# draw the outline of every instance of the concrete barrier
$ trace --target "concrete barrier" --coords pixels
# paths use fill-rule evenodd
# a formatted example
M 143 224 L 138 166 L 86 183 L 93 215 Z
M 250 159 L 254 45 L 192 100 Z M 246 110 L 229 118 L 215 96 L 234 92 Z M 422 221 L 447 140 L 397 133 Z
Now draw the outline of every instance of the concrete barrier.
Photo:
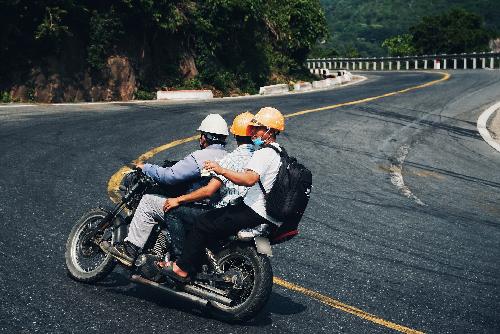
M 267 95 L 280 94 L 287 93 L 289 90 L 289 88 L 287 84 L 276 84 L 278 85 L 273 85 L 260 87 L 259 94 L 262 95 Z
M 213 94 L 211 90 L 180 90 L 176 91 L 157 91 L 157 100 L 200 100 L 211 99 L 213 98 Z
M 312 89 L 313 87 L 311 83 L 309 82 L 301 82 L 294 84 L 294 91 L 307 91 Z

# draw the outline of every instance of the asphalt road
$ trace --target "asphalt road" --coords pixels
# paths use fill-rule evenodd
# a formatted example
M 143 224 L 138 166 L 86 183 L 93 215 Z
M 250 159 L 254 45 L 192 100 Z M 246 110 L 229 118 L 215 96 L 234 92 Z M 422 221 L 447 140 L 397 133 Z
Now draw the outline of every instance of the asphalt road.
M 65 274 L 64 249 L 67 236 L 75 220 L 90 208 L 108 204 L 107 182 L 119 168 L 149 150 L 173 140 L 191 136 L 206 113 L 220 112 L 229 123 L 237 113 L 269 105 L 279 108 L 286 114 L 378 96 L 439 79 L 443 75 L 427 73 L 364 73 L 369 79 L 361 84 L 328 91 L 257 99 L 219 100 L 211 103 L 61 106 L 46 106 L 0 109 L 0 333 L 199 333 L 203 332 L 234 333 L 292 332 L 297 333 L 392 333 L 391 323 L 427 333 L 500 333 L 500 154 L 485 143 L 477 132 L 476 121 L 481 111 L 500 99 L 500 76 L 498 71 L 453 71 L 449 79 L 435 85 L 369 101 L 291 117 L 279 141 L 312 170 L 314 186 L 299 238 L 274 248 L 273 269 L 277 277 L 321 294 L 315 298 L 275 284 L 269 304 L 255 320 L 243 325 L 230 325 L 211 319 L 189 304 L 167 299 L 152 290 L 129 282 L 120 268 L 99 285 L 85 285 L 73 281 Z M 161 153 L 151 159 L 154 163 L 167 158 L 178 159 L 196 148 L 196 142 L 190 142 Z M 354 307 L 374 316 L 368 319 L 347 312 L 338 305 Z M 328 297 L 335 302 L 322 303 Z

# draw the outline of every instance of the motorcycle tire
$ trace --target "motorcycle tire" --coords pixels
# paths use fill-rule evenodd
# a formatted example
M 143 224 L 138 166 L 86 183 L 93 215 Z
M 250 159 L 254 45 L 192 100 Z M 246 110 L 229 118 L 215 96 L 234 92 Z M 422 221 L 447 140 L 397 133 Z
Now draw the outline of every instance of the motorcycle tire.
M 77 281 L 87 283 L 94 283 L 104 278 L 114 269 L 116 262 L 111 255 L 104 252 L 97 245 L 93 244 L 83 245 L 81 238 L 93 225 L 104 219 L 108 212 L 100 208 L 98 209 L 93 209 L 86 213 L 79 219 L 70 232 L 66 245 L 65 257 L 67 272 L 70 277 Z M 110 243 L 115 243 L 115 234 L 107 230 L 103 234 Z M 88 260 L 91 264 L 91 267 L 85 266 L 84 262 Z
M 271 294 L 273 282 L 273 276 L 271 264 L 269 258 L 265 255 L 258 253 L 253 245 L 249 244 L 234 245 L 224 250 L 217 254 L 219 267 L 226 272 L 231 269 L 231 263 L 236 264 L 235 267 L 238 267 L 237 263 L 245 263 L 239 267 L 246 267 L 247 274 L 252 271 L 253 280 L 251 288 L 249 285 L 246 292 L 247 296 L 242 300 L 237 301 L 236 305 L 232 306 L 226 306 L 213 301 L 209 305 L 209 309 L 212 316 L 220 320 L 227 322 L 242 322 L 247 321 L 255 317 L 262 309 L 266 304 Z

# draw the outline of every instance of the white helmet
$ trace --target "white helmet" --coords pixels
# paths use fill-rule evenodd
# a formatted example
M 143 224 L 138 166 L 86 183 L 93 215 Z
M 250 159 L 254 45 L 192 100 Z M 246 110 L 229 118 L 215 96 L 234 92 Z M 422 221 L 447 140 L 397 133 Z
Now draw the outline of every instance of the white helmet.
M 228 126 L 225 120 L 218 114 L 209 114 L 201 123 L 197 130 L 203 132 L 220 135 L 227 136 L 229 135 Z

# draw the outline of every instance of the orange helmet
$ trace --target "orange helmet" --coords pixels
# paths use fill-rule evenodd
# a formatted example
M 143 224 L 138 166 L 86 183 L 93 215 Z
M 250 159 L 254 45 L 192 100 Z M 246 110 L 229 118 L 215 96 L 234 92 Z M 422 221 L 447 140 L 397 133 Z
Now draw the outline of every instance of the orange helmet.
M 254 115 L 249 112 L 244 112 L 244 113 L 237 115 L 234 120 L 230 129 L 230 132 L 235 135 L 240 136 L 249 136 L 248 129 L 250 125 L 250 121 L 254 118 Z
M 259 111 L 250 122 L 250 125 L 255 126 L 263 126 L 274 129 L 279 131 L 283 131 L 285 127 L 284 118 L 280 111 L 272 107 L 262 107 Z

